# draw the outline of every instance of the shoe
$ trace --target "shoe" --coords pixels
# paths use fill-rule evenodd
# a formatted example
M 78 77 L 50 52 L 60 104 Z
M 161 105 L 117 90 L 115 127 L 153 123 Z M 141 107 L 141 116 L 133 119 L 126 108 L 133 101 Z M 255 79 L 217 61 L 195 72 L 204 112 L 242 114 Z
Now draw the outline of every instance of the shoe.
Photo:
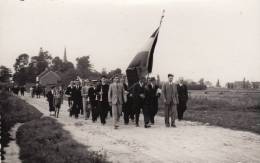
M 124 125 L 128 125 L 130 123 L 126 123 L 125 121 Z
M 114 126 L 114 129 L 118 129 L 118 126 Z
M 136 124 L 136 127 L 139 127 L 139 124 Z
M 171 127 L 176 128 L 176 125 L 174 124 L 172 124 Z
M 168 124 L 166 124 L 166 127 L 170 127 L 170 125 Z
M 148 125 L 144 125 L 145 128 L 150 128 L 151 126 L 147 124 Z

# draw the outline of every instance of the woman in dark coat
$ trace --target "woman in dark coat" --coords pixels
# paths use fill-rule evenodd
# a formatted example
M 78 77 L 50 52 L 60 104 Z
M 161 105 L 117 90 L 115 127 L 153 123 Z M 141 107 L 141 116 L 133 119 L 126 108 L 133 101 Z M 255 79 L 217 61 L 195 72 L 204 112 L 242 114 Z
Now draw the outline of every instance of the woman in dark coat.
M 50 117 L 52 115 L 55 115 L 51 113 L 55 111 L 54 100 L 54 90 L 55 86 L 54 86 L 50 88 L 52 89 L 50 90 L 49 90 L 46 96 L 47 96 L 47 100 L 49 104 Z

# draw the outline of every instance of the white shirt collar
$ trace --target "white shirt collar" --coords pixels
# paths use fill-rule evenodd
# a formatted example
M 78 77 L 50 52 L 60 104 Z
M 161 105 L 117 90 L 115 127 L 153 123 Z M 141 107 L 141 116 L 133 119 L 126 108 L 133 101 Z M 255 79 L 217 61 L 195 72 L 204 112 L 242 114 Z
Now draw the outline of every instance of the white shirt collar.
M 144 84 L 139 81 L 139 84 L 142 88 L 143 85 Z

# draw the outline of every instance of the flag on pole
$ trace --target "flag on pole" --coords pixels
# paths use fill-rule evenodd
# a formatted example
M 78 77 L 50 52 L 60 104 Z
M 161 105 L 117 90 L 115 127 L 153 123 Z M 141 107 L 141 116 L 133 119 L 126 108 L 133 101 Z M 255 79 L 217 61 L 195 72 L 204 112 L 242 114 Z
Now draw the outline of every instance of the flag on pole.
M 132 86 L 133 85 L 142 77 L 144 77 L 148 74 L 152 72 L 153 64 L 153 57 L 155 48 L 158 38 L 159 32 L 164 16 L 165 10 L 163 10 L 162 13 L 159 26 L 153 33 L 143 48 L 137 54 L 130 63 L 126 71 L 127 78 L 129 87 L 130 90 Z
M 129 86 L 130 86 L 137 82 L 141 77 L 145 77 L 147 74 L 152 72 L 153 64 L 153 57 L 155 48 L 158 38 L 159 30 L 159 26 L 153 33 L 143 48 L 137 54 L 130 63 L 126 71 L 126 73 L 128 81 Z

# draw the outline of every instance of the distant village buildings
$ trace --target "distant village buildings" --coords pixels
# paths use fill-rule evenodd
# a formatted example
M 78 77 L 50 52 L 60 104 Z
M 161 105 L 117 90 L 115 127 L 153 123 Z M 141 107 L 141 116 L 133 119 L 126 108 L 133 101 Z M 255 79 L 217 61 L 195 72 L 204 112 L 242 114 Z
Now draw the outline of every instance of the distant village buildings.
M 253 82 L 249 82 L 248 80 L 246 81 L 244 77 L 243 81 L 228 82 L 226 85 L 227 88 L 230 89 L 260 89 L 260 82 L 255 82 L 257 81 Z

